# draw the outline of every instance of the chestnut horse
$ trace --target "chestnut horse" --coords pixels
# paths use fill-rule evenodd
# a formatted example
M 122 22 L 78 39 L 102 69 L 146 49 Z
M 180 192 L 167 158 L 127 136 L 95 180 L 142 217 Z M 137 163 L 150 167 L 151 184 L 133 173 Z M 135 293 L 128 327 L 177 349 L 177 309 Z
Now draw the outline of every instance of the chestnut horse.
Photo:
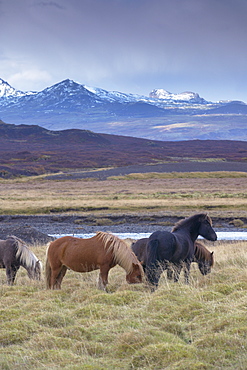
M 0 240 L 0 268 L 5 268 L 6 270 L 7 284 L 13 285 L 15 280 L 16 274 L 20 267 L 20 266 L 24 267 L 27 271 L 29 278 L 32 279 L 40 280 L 42 268 L 42 264 L 36 256 L 30 250 L 23 241 L 15 236 L 10 236 L 5 240 Z
M 47 248 L 46 259 L 46 285 L 48 289 L 60 289 L 62 280 L 68 268 L 77 272 L 87 272 L 100 269 L 98 284 L 99 289 L 105 290 L 108 283 L 108 276 L 109 270 L 118 264 L 126 271 L 126 281 L 131 284 L 136 283 L 141 283 L 143 279 L 143 270 L 141 265 L 137 258 L 130 248 L 118 237 L 108 233 L 102 232 L 97 232 L 95 236 L 87 239 L 83 239 L 70 236 L 65 236 L 51 242 Z

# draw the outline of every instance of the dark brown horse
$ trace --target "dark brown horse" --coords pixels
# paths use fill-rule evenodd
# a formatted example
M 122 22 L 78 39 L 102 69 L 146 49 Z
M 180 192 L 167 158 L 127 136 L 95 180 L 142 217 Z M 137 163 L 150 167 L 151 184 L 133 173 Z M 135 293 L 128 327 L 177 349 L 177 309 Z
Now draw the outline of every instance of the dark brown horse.
M 0 268 L 5 268 L 6 270 L 7 282 L 9 285 L 13 285 L 15 280 L 16 274 L 20 267 L 20 266 L 24 267 L 27 271 L 29 278 L 32 279 L 40 280 L 41 276 L 42 266 L 41 262 L 38 259 L 30 250 L 25 244 L 22 240 L 14 236 L 10 236 L 5 240 L 0 240 Z
M 98 284 L 98 288 L 105 290 L 108 282 L 108 273 L 111 268 L 118 264 L 127 272 L 126 279 L 128 283 L 141 283 L 143 278 L 143 270 L 141 265 L 136 256 L 124 242 L 116 236 L 103 232 L 99 232 L 91 238 L 84 239 L 68 236 L 62 237 L 50 243 L 47 250 L 46 263 L 46 284 L 48 289 L 60 289 L 62 280 L 68 268 L 78 272 L 87 272 L 100 269 Z
M 197 240 L 194 244 L 195 249 L 193 261 L 191 262 L 196 262 L 198 265 L 198 267 L 202 275 L 206 275 L 211 272 L 211 268 L 213 267 L 214 263 L 214 255 L 213 257 L 214 252 L 210 252 L 205 246 L 204 244 L 198 241 Z
M 214 264 L 214 258 L 213 253 L 215 252 L 210 252 L 204 245 L 204 244 L 196 240 L 194 244 L 194 256 L 192 262 L 196 262 L 200 271 L 202 275 L 206 275 L 210 273 L 212 268 Z M 133 251 L 136 255 L 138 259 L 141 263 L 143 267 L 144 273 L 146 266 L 146 245 L 149 239 L 147 238 L 142 238 L 132 243 L 131 247 Z M 163 267 L 167 269 L 167 277 L 170 281 L 173 276 L 173 269 L 171 263 L 167 263 L 167 266 Z M 174 276 L 174 281 L 178 281 L 177 280 Z
M 214 264 L 214 255 L 213 257 L 214 252 L 210 252 L 202 243 L 197 240 L 196 240 L 194 244 L 194 254 L 192 262 L 196 262 L 200 271 L 202 275 L 206 275 L 210 273 L 212 268 Z M 167 278 L 171 281 L 173 277 L 175 282 L 177 282 L 179 278 L 179 273 L 172 263 L 168 263 L 167 266 Z M 186 282 L 187 282 L 186 277 L 187 279 L 186 272 L 186 268 L 182 263 L 182 267 L 184 267 L 185 281 Z
M 168 263 L 172 263 L 176 281 L 178 280 L 182 267 L 184 267 L 185 277 L 186 284 L 189 280 L 190 265 L 194 257 L 194 243 L 198 236 L 200 235 L 209 240 L 213 241 L 217 240 L 217 236 L 212 227 L 212 222 L 210 218 L 207 214 L 197 214 L 180 221 L 175 225 L 171 232 L 163 231 L 156 231 L 150 236 L 146 245 L 146 258 L 144 266 L 147 280 L 153 289 L 157 287 L 160 276 L 163 270 L 167 269 Z

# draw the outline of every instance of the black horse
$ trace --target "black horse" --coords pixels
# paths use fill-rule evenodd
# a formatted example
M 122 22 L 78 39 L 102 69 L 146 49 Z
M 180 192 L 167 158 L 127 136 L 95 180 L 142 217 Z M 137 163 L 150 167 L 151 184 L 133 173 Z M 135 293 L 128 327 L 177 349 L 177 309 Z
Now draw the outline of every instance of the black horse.
M 198 268 L 202 275 L 206 275 L 210 273 L 212 268 L 214 264 L 214 258 L 213 256 L 214 252 L 210 252 L 205 246 L 204 244 L 196 240 L 194 244 L 194 256 L 192 261 L 198 264 Z M 133 242 L 131 246 L 132 250 L 136 255 L 138 259 L 141 263 L 143 267 L 144 273 L 146 269 L 146 245 L 148 242 L 149 238 L 142 238 L 134 242 Z M 167 268 L 167 277 L 170 281 L 173 277 L 173 267 L 172 263 L 167 262 L 167 266 L 163 266 Z M 178 276 L 174 277 L 175 283 L 178 279 Z
M 20 266 L 24 267 L 27 271 L 29 278 L 32 279 L 40 280 L 41 276 L 42 264 L 35 255 L 36 254 L 32 253 L 22 240 L 14 236 L 10 236 L 5 240 L 0 240 L 0 268 L 5 268 L 6 270 L 7 283 L 10 285 L 13 285 L 15 280 L 16 274 Z
M 157 231 L 152 234 L 151 235 L 146 246 L 146 255 L 145 272 L 148 282 L 152 287 L 152 289 L 157 288 L 161 273 L 168 268 L 168 262 L 172 264 L 174 272 L 174 278 L 176 282 L 179 278 L 182 267 L 184 267 L 185 275 L 185 282 L 188 283 L 189 279 L 190 266 L 194 256 L 194 244 L 198 236 L 200 235 L 206 239 L 213 241 L 217 241 L 217 236 L 212 227 L 212 222 L 210 217 L 206 214 L 202 213 L 203 214 L 197 214 L 182 220 L 177 223 L 172 230 L 172 232 L 162 231 Z

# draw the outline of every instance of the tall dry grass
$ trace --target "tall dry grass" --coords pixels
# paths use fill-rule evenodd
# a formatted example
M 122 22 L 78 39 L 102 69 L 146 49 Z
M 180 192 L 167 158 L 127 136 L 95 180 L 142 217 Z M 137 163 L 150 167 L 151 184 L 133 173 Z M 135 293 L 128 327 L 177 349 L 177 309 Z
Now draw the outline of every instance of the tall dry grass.
M 41 179 L 32 179 L 28 181 L 5 180 L 0 182 L 0 196 L 1 200 L 0 209 L 1 214 L 31 214 L 56 212 L 60 213 L 65 212 L 99 212 L 103 213 L 116 212 L 164 212 L 185 212 L 190 213 L 208 209 L 211 213 L 226 215 L 232 214 L 234 217 L 247 216 L 246 211 L 247 207 L 246 174 L 238 174 L 238 177 L 233 177 L 232 173 L 219 173 L 213 177 L 211 173 L 198 174 L 193 177 L 189 173 L 175 174 L 157 174 L 157 176 L 146 174 L 129 175 L 121 179 L 111 179 L 104 181 L 69 180 L 61 181 L 49 181 Z
M 61 291 L 46 291 L 44 281 L 38 282 L 29 280 L 23 268 L 18 272 L 16 285 L 12 287 L 5 285 L 5 271 L 0 272 L 1 285 L 0 290 L 1 299 L 0 362 L 1 369 L 107 369 L 247 369 L 247 322 L 246 318 L 247 300 L 247 246 L 245 242 L 218 242 L 206 245 L 215 253 L 215 265 L 210 275 L 203 277 L 194 263 L 192 268 L 190 285 L 184 285 L 182 275 L 178 283 L 168 282 L 164 274 L 156 291 L 152 294 L 144 284 L 131 286 L 126 283 L 124 270 L 117 266 L 111 270 L 109 280 L 109 294 L 96 289 L 97 271 L 83 274 L 68 271 L 63 281 Z M 44 262 L 46 246 L 32 248 L 35 254 Z

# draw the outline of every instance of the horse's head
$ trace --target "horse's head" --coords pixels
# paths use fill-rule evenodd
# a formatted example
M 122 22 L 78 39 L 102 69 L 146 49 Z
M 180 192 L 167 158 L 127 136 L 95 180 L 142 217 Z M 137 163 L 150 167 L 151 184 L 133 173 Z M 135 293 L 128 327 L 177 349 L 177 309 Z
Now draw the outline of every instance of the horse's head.
M 30 268 L 27 270 L 28 272 L 29 279 L 30 278 L 34 280 L 41 280 L 42 264 L 40 260 L 37 260 L 33 268 Z
M 200 221 L 199 234 L 200 235 L 206 239 L 211 241 L 215 241 L 217 240 L 217 236 L 215 232 L 212 227 L 212 222 L 210 217 L 207 214 L 203 215 L 203 216 Z
M 39 259 L 36 263 L 35 270 L 35 279 L 37 280 L 41 280 L 42 266 L 42 264 L 40 260 Z
M 198 267 L 202 275 L 206 275 L 210 273 L 211 271 L 211 267 L 213 266 L 214 262 L 214 258 L 213 256 L 214 252 L 211 252 L 209 258 L 204 261 L 197 261 L 198 265 Z
M 213 252 L 211 252 L 209 258 L 209 259 L 202 261 L 198 261 L 198 267 L 202 275 L 206 275 L 210 273 L 211 271 L 211 267 L 212 267 L 214 263 Z
M 143 282 L 144 274 L 143 269 L 141 263 L 132 263 L 132 271 L 126 275 L 126 279 L 127 283 L 132 284 L 141 283 Z

